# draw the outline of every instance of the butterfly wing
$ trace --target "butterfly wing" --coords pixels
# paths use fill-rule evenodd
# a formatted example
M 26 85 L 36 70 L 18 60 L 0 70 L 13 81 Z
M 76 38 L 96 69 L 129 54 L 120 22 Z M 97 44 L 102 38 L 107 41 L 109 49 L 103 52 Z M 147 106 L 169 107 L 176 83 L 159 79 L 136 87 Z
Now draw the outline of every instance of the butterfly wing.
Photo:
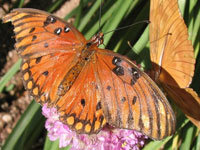
M 182 89 L 180 88 L 167 85 L 164 84 L 163 86 L 164 90 L 168 92 L 168 96 L 174 100 L 176 100 L 173 102 L 175 102 L 192 122 L 199 128 L 200 128 L 200 99 L 196 92 L 194 91 L 192 90 L 194 89 L 188 88 Z
M 83 45 L 85 45 L 86 41 L 82 34 L 72 26 L 64 21 L 52 15 L 42 11 L 33 9 L 26 9 L 15 9 L 10 13 L 3 18 L 3 22 L 7 22 L 11 21 L 14 26 L 14 28 L 16 43 L 15 47 L 23 60 L 21 67 L 25 87 L 29 90 L 36 100 L 41 103 L 49 102 L 49 104 L 54 103 L 58 99 L 57 94 L 56 87 L 58 87 L 65 75 L 72 67 L 76 63 L 77 57 L 82 49 Z
M 177 0 L 151 0 L 150 13 L 150 51 L 151 59 L 153 67 L 152 71 L 153 79 L 158 80 L 163 83 L 174 86 L 182 88 L 188 87 L 192 80 L 194 73 L 194 67 L 195 61 L 193 48 L 191 43 L 188 39 L 188 31 L 180 12 L 179 11 Z
M 173 112 L 166 98 L 160 90 L 152 80 L 133 63 L 126 58 L 122 56 L 107 50 L 97 49 L 96 59 L 95 63 L 96 69 L 95 73 L 98 79 L 99 87 L 102 94 L 102 99 L 101 101 L 105 117 L 108 123 L 111 125 L 119 128 L 134 129 L 143 133 L 154 139 L 161 139 L 174 133 L 175 129 L 175 117 Z
M 102 108 L 101 99 L 102 99 L 97 79 L 95 75 L 95 66 L 93 62 L 92 61 L 88 61 L 82 69 L 79 74 L 76 78 L 71 87 L 64 95 L 64 96 L 59 99 L 57 103 L 58 112 L 60 113 L 60 120 L 64 123 L 68 125 L 72 130 L 74 130 L 79 133 L 83 133 L 92 134 L 97 133 L 103 128 L 106 123 L 106 121 Z

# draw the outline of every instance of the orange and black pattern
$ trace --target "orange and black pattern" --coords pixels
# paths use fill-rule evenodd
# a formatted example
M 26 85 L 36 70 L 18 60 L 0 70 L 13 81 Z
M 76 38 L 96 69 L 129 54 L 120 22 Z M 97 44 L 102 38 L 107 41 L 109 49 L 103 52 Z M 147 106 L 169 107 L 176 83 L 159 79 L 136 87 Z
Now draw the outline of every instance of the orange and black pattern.
M 16 35 L 16 49 L 22 58 L 23 62 L 21 68 L 24 84 L 26 88 L 37 101 L 42 104 L 47 103 L 49 107 L 56 107 L 60 116 L 60 120 L 78 133 L 94 134 L 99 132 L 107 123 L 117 128 L 134 129 L 143 133 L 154 139 L 162 139 L 174 133 L 176 123 L 174 114 L 165 96 L 151 79 L 127 58 L 107 50 L 97 48 L 102 41 L 103 34 L 98 34 L 88 41 L 84 38 L 82 34 L 71 25 L 56 17 L 45 12 L 33 9 L 16 9 L 2 19 L 5 22 L 11 21 L 14 26 L 14 31 Z

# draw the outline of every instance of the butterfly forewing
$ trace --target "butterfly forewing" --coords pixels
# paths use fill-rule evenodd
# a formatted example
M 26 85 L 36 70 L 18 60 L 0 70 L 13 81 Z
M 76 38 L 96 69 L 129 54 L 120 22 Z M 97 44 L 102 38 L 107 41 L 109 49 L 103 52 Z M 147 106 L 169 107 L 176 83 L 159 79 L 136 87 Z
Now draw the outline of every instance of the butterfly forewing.
M 83 45 L 86 45 L 86 41 L 82 34 L 71 25 L 56 17 L 52 15 L 42 11 L 33 9 L 14 9 L 12 12 L 4 17 L 3 20 L 5 22 L 11 21 L 14 26 L 15 36 L 17 42 L 15 46 L 17 50 L 22 57 L 23 61 L 21 68 L 23 75 L 24 83 L 26 88 L 31 91 L 31 93 L 36 99 L 38 101 L 42 103 L 46 102 L 49 98 L 51 103 L 58 99 L 56 87 L 58 87 L 65 75 L 72 66 L 76 63 L 77 55 L 74 55 L 81 52 Z
M 102 103 L 105 116 L 106 120 L 112 125 L 120 128 L 135 129 L 144 133 L 150 137 L 154 139 L 161 139 L 165 137 L 174 133 L 175 129 L 175 117 L 173 112 L 167 100 L 163 94 L 160 90 L 155 84 L 146 74 L 139 70 L 137 66 L 126 58 L 114 53 L 104 50 L 98 49 L 96 57 L 96 63 L 97 69 L 96 74 L 100 81 L 101 92 L 102 94 Z

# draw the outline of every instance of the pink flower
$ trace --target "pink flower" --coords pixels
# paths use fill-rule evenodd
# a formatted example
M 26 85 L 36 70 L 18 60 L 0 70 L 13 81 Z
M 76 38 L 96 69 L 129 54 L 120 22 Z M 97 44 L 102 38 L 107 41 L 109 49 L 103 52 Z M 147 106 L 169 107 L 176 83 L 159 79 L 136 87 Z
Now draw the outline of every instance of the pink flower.
M 145 143 L 145 139 L 149 138 L 148 137 L 138 132 L 133 130 L 121 129 L 116 129 L 110 126 L 106 126 L 97 134 L 90 135 L 84 134 L 76 134 L 76 132 L 69 129 L 68 126 L 59 121 L 59 116 L 57 112 L 56 108 L 48 108 L 46 104 L 45 104 L 42 109 L 42 113 L 47 119 L 45 125 L 45 126 L 48 131 L 48 136 L 52 142 L 58 139 L 59 139 L 59 148 L 66 147 L 67 145 L 71 145 L 71 150 L 124 150 L 138 150 L 142 147 L 143 147 Z

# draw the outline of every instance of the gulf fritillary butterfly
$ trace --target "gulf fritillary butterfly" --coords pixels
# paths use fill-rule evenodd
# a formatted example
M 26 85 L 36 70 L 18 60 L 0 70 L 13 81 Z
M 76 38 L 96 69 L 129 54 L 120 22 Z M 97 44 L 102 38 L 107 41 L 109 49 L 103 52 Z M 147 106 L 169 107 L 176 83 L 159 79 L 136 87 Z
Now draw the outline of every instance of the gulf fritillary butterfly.
M 188 31 L 183 19 L 180 13 L 177 0 L 151 0 L 150 13 L 150 52 L 153 69 L 152 70 L 152 78 L 161 85 L 167 93 L 175 102 L 193 123 L 199 127 L 200 113 L 200 100 L 196 92 L 194 92 L 192 88 L 188 88 L 192 80 L 194 74 L 195 64 L 194 52 L 193 47 L 191 43 L 188 39 Z
M 15 9 L 3 18 L 4 23 L 11 21 L 14 27 L 16 42 L 15 46 L 23 61 L 21 66 L 21 70 L 25 87 L 29 90 L 32 96 L 41 104 L 48 103 L 48 107 L 56 107 L 60 116 L 60 120 L 78 133 L 84 133 L 89 134 L 98 133 L 107 123 L 118 128 L 134 129 L 143 133 L 154 139 L 161 139 L 174 133 L 176 118 L 165 96 L 153 81 L 131 61 L 125 57 L 111 51 L 97 48 L 103 41 L 103 34 L 99 33 L 87 41 L 81 33 L 71 25 L 60 19 L 52 15 L 42 11 L 34 9 Z

